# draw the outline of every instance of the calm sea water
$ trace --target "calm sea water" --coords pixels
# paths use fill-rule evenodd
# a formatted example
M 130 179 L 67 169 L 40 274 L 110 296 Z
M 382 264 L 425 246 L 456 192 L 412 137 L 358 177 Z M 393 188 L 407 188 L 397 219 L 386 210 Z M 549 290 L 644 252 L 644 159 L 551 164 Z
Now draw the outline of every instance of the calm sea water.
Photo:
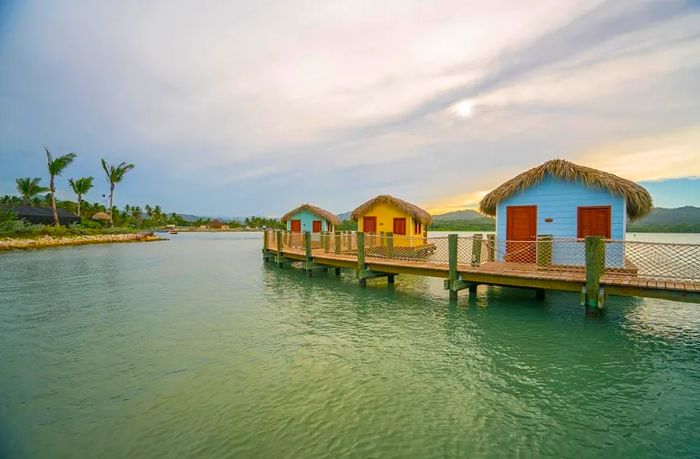
M 603 319 L 586 319 L 575 294 L 551 293 L 542 301 L 526 290 L 481 288 L 474 299 L 464 294 L 451 306 L 439 280 L 400 276 L 393 288 L 380 279 L 361 290 L 353 277 L 319 274 L 307 279 L 299 270 L 274 268 L 261 263 L 261 236 L 256 234 L 179 234 L 167 242 L 65 248 L 0 254 L 0 458 L 234 457 L 612 457 L 700 457 L 700 305 L 610 297 Z M 697 236 L 673 236 L 698 241 Z

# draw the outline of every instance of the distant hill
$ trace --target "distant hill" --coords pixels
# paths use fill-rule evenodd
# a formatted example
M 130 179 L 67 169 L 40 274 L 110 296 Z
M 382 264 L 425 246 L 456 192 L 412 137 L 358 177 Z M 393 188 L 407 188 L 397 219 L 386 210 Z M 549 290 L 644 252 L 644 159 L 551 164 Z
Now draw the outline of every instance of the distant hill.
M 352 212 L 350 211 L 343 213 L 337 215 L 338 219 L 342 222 L 343 221 L 350 220 L 350 217 Z
M 700 232 L 700 208 L 693 206 L 686 206 L 677 208 L 655 208 L 646 216 L 637 221 L 628 223 L 628 231 L 637 232 Z
M 466 210 L 455 211 L 443 214 L 434 215 L 433 218 L 435 220 L 452 221 L 457 220 L 473 220 L 492 219 L 474 210 L 468 209 L 464 209 Z

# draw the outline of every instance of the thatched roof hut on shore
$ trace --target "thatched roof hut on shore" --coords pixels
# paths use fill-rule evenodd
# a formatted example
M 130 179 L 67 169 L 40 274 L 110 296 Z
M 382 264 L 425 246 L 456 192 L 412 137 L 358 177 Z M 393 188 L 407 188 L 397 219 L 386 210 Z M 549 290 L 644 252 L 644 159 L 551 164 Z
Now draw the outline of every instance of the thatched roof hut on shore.
M 94 214 L 93 214 L 91 218 L 93 220 L 103 222 L 107 222 L 111 221 L 111 218 L 109 214 L 105 212 L 98 212 Z

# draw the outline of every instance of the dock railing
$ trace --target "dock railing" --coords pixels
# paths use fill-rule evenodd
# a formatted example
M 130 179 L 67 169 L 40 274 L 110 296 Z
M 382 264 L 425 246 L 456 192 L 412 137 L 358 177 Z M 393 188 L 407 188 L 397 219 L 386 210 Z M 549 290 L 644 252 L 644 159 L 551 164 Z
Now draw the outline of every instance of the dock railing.
M 502 269 L 516 271 L 548 270 L 585 272 L 587 263 L 586 242 L 582 239 L 541 236 L 535 241 L 498 240 L 492 235 L 475 234 L 457 237 L 457 265 L 475 267 L 497 265 Z M 601 244 L 595 246 L 596 253 L 587 260 L 600 259 L 600 272 L 606 279 L 640 277 L 657 280 L 700 282 L 700 244 L 688 244 L 608 240 L 602 240 Z M 413 237 L 388 233 L 371 234 L 367 233 L 364 238 L 366 259 L 376 258 L 410 262 L 448 265 L 450 261 L 448 235 Z M 322 233 L 311 241 L 313 252 L 343 255 L 357 255 L 357 232 Z M 275 250 L 279 236 L 282 249 L 305 250 L 304 233 L 269 230 L 265 239 L 268 249 Z

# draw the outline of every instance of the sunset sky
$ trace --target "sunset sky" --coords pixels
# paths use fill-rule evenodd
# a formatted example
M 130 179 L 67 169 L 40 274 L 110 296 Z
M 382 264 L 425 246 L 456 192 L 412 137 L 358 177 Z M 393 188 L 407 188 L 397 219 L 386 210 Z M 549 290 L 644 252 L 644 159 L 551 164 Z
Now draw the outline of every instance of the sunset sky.
M 56 154 L 75 152 L 79 155 L 59 185 L 60 198 L 71 198 L 67 178 L 95 175 L 97 186 L 86 199 L 100 202 L 107 189 L 99 164 L 100 158 L 137 164 L 116 191 L 116 204 L 160 204 L 165 210 L 204 215 L 278 215 L 305 201 L 338 212 L 348 211 L 372 196 L 386 192 L 439 212 L 474 207 L 483 194 L 519 172 L 556 157 L 608 171 L 645 184 L 659 206 L 700 205 L 700 3 L 687 1 L 413 1 L 128 1 L 0 1 L 0 195 L 15 193 L 15 177 L 40 176 L 46 184 L 44 144 Z

